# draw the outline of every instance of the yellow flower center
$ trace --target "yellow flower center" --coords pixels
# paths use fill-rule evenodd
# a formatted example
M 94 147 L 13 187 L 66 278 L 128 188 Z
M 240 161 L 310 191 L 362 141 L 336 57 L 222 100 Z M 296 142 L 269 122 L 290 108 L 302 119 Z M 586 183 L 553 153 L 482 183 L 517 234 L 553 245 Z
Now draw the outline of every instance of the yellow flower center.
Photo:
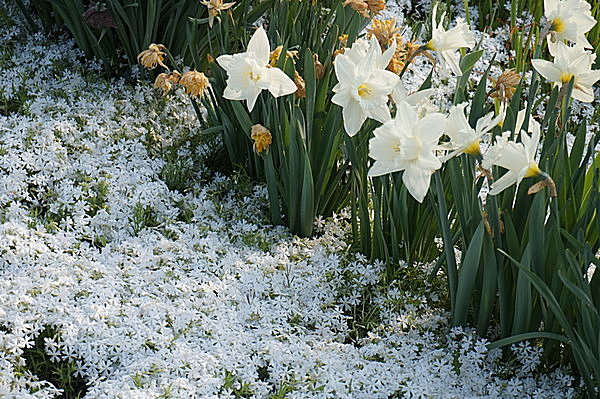
M 358 95 L 362 98 L 363 98 L 371 94 L 373 92 L 368 87 L 366 84 L 361 84 L 358 88 Z
M 572 79 L 574 75 L 571 73 L 569 73 L 565 72 L 561 74 L 561 81 L 563 84 L 568 83 L 569 83 L 571 79 Z
M 561 19 L 557 18 L 555 18 L 552 22 L 551 26 L 551 30 L 559 33 L 564 32 L 565 28 L 565 24 Z
M 541 170 L 535 162 L 531 162 L 531 163 L 524 176 L 525 177 L 532 177 L 539 176 L 542 172 Z
M 245 73 L 249 76 L 249 79 L 255 82 L 259 80 L 261 75 L 257 74 L 256 75 L 251 71 Z
M 481 141 L 477 140 L 473 142 L 466 147 L 463 152 L 467 154 L 474 155 L 476 155 L 480 153 L 480 142 Z
M 433 42 L 433 39 L 432 39 L 425 45 L 425 49 L 434 51 L 436 50 L 435 46 Z

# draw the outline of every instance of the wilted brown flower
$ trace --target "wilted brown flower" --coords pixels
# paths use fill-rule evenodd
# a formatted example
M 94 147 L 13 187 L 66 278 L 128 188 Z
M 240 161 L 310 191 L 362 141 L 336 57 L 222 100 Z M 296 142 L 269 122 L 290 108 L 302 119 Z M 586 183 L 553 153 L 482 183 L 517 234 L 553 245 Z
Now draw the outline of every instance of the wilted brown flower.
M 396 25 L 396 20 L 394 19 L 383 20 L 377 19 L 373 19 L 371 22 L 371 27 L 367 29 L 368 34 L 368 38 L 375 36 L 383 50 L 392 44 L 397 37 L 397 34 L 400 38 L 400 42 L 397 42 L 397 46 L 401 44 L 402 40 L 401 36 L 398 34 L 400 30 Z
M 396 50 L 388 65 L 387 69 L 397 74 L 401 73 L 402 70 L 407 62 L 410 63 L 417 56 L 422 55 L 426 57 L 435 65 L 435 60 L 429 52 L 420 50 L 420 45 L 412 42 L 403 42 L 400 34 L 396 34 L 395 38 L 397 45 Z
M 161 94 L 166 95 L 179 81 L 182 75 L 176 70 L 170 73 L 162 73 L 157 76 L 154 83 L 154 88 L 162 89 L 163 93 Z
M 321 80 L 324 75 L 325 71 L 323 64 L 319 61 L 318 54 L 313 54 L 314 65 L 315 71 L 315 76 L 317 80 Z
M 183 74 L 181 78 L 180 83 L 184 87 L 187 94 L 193 97 L 202 96 L 207 89 L 209 82 L 208 78 L 204 74 L 204 73 L 193 70 L 194 71 L 189 71 Z
M 345 48 L 347 45 L 348 40 L 348 36 L 347 34 L 343 34 L 338 37 L 338 39 L 343 47 L 333 52 L 333 57 L 334 59 L 337 55 L 342 54 L 345 52 Z
M 272 142 L 272 137 L 270 131 L 266 128 L 260 124 L 254 124 L 251 129 L 251 138 L 254 142 L 253 148 L 256 153 L 260 153 L 265 150 L 268 152 L 269 147 Z
M 165 54 L 162 50 L 166 50 L 165 46 L 161 44 L 156 44 L 152 43 L 147 50 L 142 51 L 137 57 L 137 61 L 141 64 L 148 69 L 154 69 L 157 65 L 160 65 L 166 69 L 169 69 L 163 62 Z
M 277 47 L 270 53 L 269 60 L 269 64 L 273 67 L 275 67 L 277 62 L 280 58 L 283 47 L 282 45 L 281 45 Z M 293 51 L 287 50 L 286 53 L 286 60 L 291 59 L 295 64 L 294 58 L 298 58 L 298 51 Z
M 516 73 L 514 69 L 505 69 L 499 76 L 495 78 L 490 77 L 489 79 L 495 84 L 491 93 L 490 92 L 490 97 L 498 99 L 503 102 L 507 102 L 511 100 L 515 91 L 516 91 L 516 87 L 519 83 L 521 78 L 520 74 Z
M 214 18 L 220 14 L 220 12 L 228 9 L 235 5 L 235 2 L 227 3 L 223 3 L 223 0 L 204 0 L 199 2 L 204 5 L 208 8 L 208 17 L 209 27 L 213 28 L 212 27 L 214 22 Z
M 369 6 L 365 0 L 345 0 L 343 4 L 345 6 L 349 5 L 352 9 L 356 11 L 364 17 L 369 19 L 369 12 L 368 14 Z
M 294 83 L 296 84 L 297 90 L 294 94 L 299 98 L 304 98 L 306 97 L 306 93 L 305 82 L 301 75 L 296 71 L 295 70 L 294 77 Z
M 378 15 L 381 11 L 385 10 L 385 0 L 366 0 L 366 2 L 368 6 L 369 11 L 374 15 Z

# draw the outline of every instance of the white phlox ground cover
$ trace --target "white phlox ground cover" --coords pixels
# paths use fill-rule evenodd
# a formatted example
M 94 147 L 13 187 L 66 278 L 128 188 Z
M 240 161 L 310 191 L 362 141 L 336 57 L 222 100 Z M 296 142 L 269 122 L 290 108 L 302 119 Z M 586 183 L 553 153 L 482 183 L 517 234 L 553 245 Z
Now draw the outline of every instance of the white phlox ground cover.
M 30 35 L 13 25 L 2 23 L 0 102 L 13 108 L 0 114 L 0 398 L 55 398 L 61 391 L 28 372 L 24 354 L 46 326 L 53 326 L 60 334 L 44 341 L 44 350 L 55 361 L 72 361 L 88 386 L 85 398 L 392 398 L 572 398 L 574 378 L 561 368 L 549 374 L 538 374 L 539 348 L 526 344 L 515 346 L 511 362 L 502 361 L 500 351 L 487 351 L 486 342 L 468 330 L 448 328 L 448 315 L 437 307 L 441 290 L 423 282 L 430 266 L 405 266 L 407 279 L 384 289 L 379 282 L 384 267 L 351 253 L 345 240 L 346 214 L 319 223 L 319 236 L 302 240 L 266 223 L 266 189 L 239 183 L 244 179 L 213 174 L 197 163 L 211 155 L 211 145 L 197 146 L 192 138 L 198 134 L 195 117 L 182 92 L 169 97 L 168 103 L 145 82 L 135 86 L 116 80 L 100 79 L 95 67 L 81 63 L 81 54 L 68 39 L 54 41 L 42 35 Z M 176 142 L 182 144 L 176 159 L 191 167 L 193 180 L 183 194 L 169 189 L 161 172 L 169 161 L 157 150 Z M 376 316 L 377 324 L 357 336 L 357 315 L 367 306 Z

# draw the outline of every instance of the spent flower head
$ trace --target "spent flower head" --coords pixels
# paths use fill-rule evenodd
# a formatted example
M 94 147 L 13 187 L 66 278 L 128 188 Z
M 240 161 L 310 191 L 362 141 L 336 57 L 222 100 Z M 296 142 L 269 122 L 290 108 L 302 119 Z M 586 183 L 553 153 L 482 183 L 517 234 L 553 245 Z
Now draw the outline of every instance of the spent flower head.
M 208 10 L 208 17 L 209 27 L 213 27 L 214 19 L 220 15 L 220 12 L 229 9 L 236 4 L 234 2 L 228 3 L 224 3 L 223 0 L 204 0 L 199 2 L 206 6 Z
M 253 148 L 256 154 L 260 153 L 266 150 L 268 152 L 270 146 L 272 142 L 272 136 L 270 132 L 267 128 L 260 124 L 256 124 L 251 127 L 251 139 L 254 141 Z
M 150 69 L 154 69 L 157 65 L 161 65 L 163 68 L 168 69 L 168 68 L 163 62 L 165 54 L 163 50 L 167 50 L 165 46 L 161 44 L 157 44 L 151 43 L 149 48 L 141 52 L 137 57 L 138 63 L 142 64 L 145 68 Z
M 177 71 L 175 70 L 169 73 L 160 73 L 156 78 L 154 83 L 154 87 L 158 89 L 162 89 L 163 93 L 161 94 L 165 95 L 175 86 L 177 85 L 182 75 Z
M 185 93 L 193 97 L 203 96 L 209 85 L 210 84 L 208 79 L 204 73 L 194 70 L 192 71 L 185 72 L 181 78 L 180 83 L 185 89 Z
M 383 50 L 385 49 L 390 45 L 396 40 L 399 46 L 398 37 L 401 41 L 401 36 L 399 35 L 400 29 L 396 26 L 396 22 L 395 17 L 391 19 L 382 20 L 380 19 L 373 19 L 371 22 L 371 27 L 367 28 L 368 35 L 367 36 L 369 39 L 373 36 L 375 36 Z
M 275 67 L 281 55 L 282 49 L 283 51 L 283 47 L 284 46 L 280 45 L 274 49 L 270 54 L 269 59 L 269 64 L 273 67 Z M 286 62 L 289 58 L 293 62 L 295 63 L 295 58 L 298 58 L 298 51 L 294 50 L 290 51 L 291 50 L 287 50 L 286 53 Z
M 514 69 L 510 68 L 505 70 L 496 78 L 490 77 L 489 78 L 493 83 L 493 88 L 489 96 L 505 103 L 511 100 L 516 90 L 516 86 L 519 84 L 521 77 Z

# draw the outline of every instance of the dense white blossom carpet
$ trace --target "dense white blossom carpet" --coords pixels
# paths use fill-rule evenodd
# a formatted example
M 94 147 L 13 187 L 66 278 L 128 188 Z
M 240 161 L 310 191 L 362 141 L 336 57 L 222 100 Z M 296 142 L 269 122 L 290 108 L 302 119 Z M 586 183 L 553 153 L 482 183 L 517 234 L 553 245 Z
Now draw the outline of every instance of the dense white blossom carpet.
M 574 395 L 574 379 L 562 368 L 545 375 L 535 371 L 541 354 L 538 348 L 520 344 L 504 361 L 500 350 L 488 351 L 483 340 L 466 330 L 450 328 L 438 285 L 424 283 L 429 267 L 405 267 L 405 279 L 385 287 L 379 282 L 384 268 L 350 252 L 345 240 L 346 228 L 344 214 L 319 223 L 319 233 L 315 239 L 299 239 L 266 222 L 266 190 L 251 185 L 241 176 L 223 177 L 203 165 L 215 149 L 204 143 L 192 111 L 181 92 L 164 100 L 144 81 L 137 85 L 101 78 L 95 65 L 86 63 L 71 41 L 28 34 L 5 17 L 0 34 L 0 105 L 0 369 L 0 398 L 51 398 L 59 395 L 59 388 L 31 373 L 27 355 L 35 347 L 44 351 L 52 362 L 74 365 L 74 371 L 85 383 L 85 398 L 460 398 L 566 398 Z M 43 341 L 35 338 L 50 330 Z

